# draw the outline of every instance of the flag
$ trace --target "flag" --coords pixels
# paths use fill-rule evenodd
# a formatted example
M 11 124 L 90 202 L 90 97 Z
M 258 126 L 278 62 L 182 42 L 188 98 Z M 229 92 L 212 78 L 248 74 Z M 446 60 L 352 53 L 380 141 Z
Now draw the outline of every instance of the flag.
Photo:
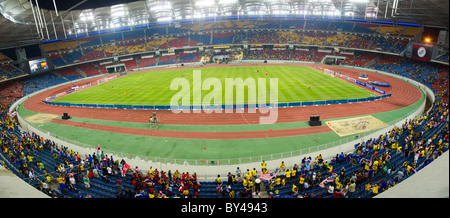
M 333 176 L 328 177 L 323 180 L 319 185 L 320 187 L 324 188 L 325 186 L 325 184 L 332 182 L 334 182 L 334 179 L 336 176 L 334 173 Z
M 8 115 L 12 118 L 14 118 L 17 114 L 17 112 L 15 111 L 11 112 L 8 112 Z
M 123 166 L 122 173 L 124 176 L 126 172 L 127 172 L 130 167 L 130 165 L 126 164 Z
M 97 150 L 101 148 L 99 144 L 94 148 Z
M 274 172 L 270 173 L 262 173 L 262 170 L 260 173 L 259 179 L 262 181 L 266 181 L 270 180 L 274 177 L 278 175 L 278 168 L 276 168 L 276 170 Z

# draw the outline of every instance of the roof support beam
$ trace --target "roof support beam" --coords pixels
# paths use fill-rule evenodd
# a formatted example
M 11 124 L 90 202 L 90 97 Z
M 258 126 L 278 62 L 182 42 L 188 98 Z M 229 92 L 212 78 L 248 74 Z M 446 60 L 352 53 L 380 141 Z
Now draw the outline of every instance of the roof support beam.
M 89 0 L 82 0 L 82 1 L 69 8 L 69 9 L 64 11 L 57 16 L 55 17 L 50 21 L 46 24 L 48 25 L 51 23 L 49 22 L 54 22 L 54 20 L 55 20 L 61 16 L 63 16 L 70 12 L 75 8 L 88 1 Z

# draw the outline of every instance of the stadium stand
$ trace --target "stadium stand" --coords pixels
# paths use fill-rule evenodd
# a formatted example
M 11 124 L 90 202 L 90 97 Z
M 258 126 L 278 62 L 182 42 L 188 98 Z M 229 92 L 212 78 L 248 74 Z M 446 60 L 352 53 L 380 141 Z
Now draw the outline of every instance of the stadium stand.
M 2 63 L 11 61 L 11 59 L 4 55 L 5 54 L 0 53 L 0 63 Z
M 147 58 L 143 58 L 139 59 L 139 67 L 155 66 L 156 64 L 156 59 L 154 57 L 151 57 Z
M 349 48 L 364 48 L 376 51 L 382 51 L 399 54 L 404 50 L 409 40 L 413 38 L 420 32 L 420 28 L 412 27 L 403 27 L 375 24 L 366 24 L 347 22 L 330 22 L 309 20 L 302 22 L 295 22 L 291 20 L 276 21 L 267 20 L 263 21 L 234 21 L 208 22 L 200 24 L 185 24 L 177 28 L 154 27 L 147 29 L 139 29 L 118 33 L 113 33 L 84 37 L 62 41 L 42 44 L 41 47 L 56 66 L 63 66 L 69 64 L 95 60 L 116 55 L 126 55 L 152 51 L 159 48 L 182 48 L 188 46 L 195 46 L 201 43 L 205 45 L 236 44 L 245 41 L 250 44 L 281 43 L 289 43 L 322 46 L 339 46 Z M 212 30 L 221 31 L 216 33 L 203 33 Z M 232 27 L 244 28 L 237 32 Z M 292 32 L 292 26 L 299 32 Z M 393 36 L 402 38 L 392 39 Z M 193 31 L 188 34 L 187 29 Z
M 0 83 L 0 102 L 1 106 L 6 108 L 8 106 L 17 99 L 20 98 L 24 95 L 23 90 L 23 84 L 19 82 L 2 82 L 4 83 Z
M 10 64 L 8 63 L 10 62 L 3 62 L 5 63 L 0 63 L 0 80 L 5 79 L 17 77 L 22 75 L 26 75 L 27 74 L 18 68 Z
M 437 57 L 435 60 L 445 62 L 447 62 L 448 64 L 449 60 L 449 53 L 447 52 Z
M 87 76 L 92 76 L 100 74 L 100 73 L 96 64 L 86 63 L 87 64 L 78 65 L 77 67 Z M 58 73 L 62 74 L 61 72 Z

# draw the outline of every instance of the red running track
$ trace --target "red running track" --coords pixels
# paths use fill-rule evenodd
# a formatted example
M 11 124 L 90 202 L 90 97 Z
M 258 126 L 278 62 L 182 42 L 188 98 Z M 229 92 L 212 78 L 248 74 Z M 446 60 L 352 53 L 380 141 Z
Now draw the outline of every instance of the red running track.
M 59 119 L 54 119 L 50 122 L 66 125 L 89 129 L 105 131 L 134 135 L 145 136 L 190 139 L 217 139 L 221 140 L 228 139 L 250 139 L 267 138 L 282 137 L 304 135 L 322 133 L 329 132 L 332 130 L 327 126 L 328 125 L 304 128 L 298 128 L 282 130 L 251 131 L 239 132 L 213 132 L 183 131 L 184 132 L 176 131 L 162 130 L 140 129 L 110 126 L 97 124 L 86 123 Z

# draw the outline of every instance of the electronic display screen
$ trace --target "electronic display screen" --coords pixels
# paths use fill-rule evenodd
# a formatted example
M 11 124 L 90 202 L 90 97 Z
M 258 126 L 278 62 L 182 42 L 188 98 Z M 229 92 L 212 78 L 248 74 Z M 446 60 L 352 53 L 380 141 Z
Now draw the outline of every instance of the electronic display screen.
M 408 44 L 405 51 L 405 57 L 423 61 L 429 61 L 432 59 L 433 49 L 433 45 L 425 44 L 421 44 L 412 42 Z
M 35 73 L 42 72 L 46 71 L 50 69 L 46 58 L 42 58 L 44 59 L 38 59 L 29 61 L 30 71 L 32 74 Z

